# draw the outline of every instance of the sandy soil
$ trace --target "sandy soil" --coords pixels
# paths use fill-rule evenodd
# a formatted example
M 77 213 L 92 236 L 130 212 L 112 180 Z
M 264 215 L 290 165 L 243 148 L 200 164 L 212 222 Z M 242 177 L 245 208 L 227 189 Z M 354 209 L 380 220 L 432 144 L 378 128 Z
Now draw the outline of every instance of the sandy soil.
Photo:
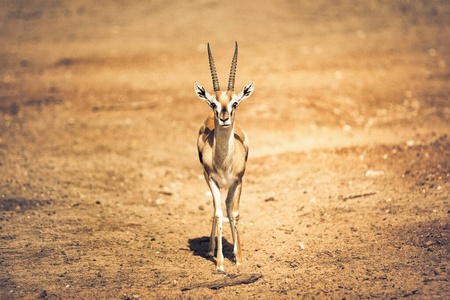
M 132 1 L 35 1 L 0 1 L 0 294 L 2 299 L 131 299 L 326 298 L 437 299 L 450 297 L 449 191 L 450 125 L 450 4 L 446 1 L 245 1 Z M 212 89 L 205 43 L 210 42 L 221 82 L 226 82 L 236 39 L 240 45 L 236 90 L 253 78 L 256 83 L 255 93 L 238 108 L 237 116 L 251 143 L 241 202 L 240 226 L 244 265 L 233 265 L 230 228 L 224 224 L 225 274 L 215 272 L 215 260 L 206 256 L 212 213 L 212 203 L 196 153 L 197 132 L 210 109 L 194 95 L 193 81 Z M 203 288 L 181 291 L 185 286 L 254 273 L 263 275 L 257 282 L 215 289 Z

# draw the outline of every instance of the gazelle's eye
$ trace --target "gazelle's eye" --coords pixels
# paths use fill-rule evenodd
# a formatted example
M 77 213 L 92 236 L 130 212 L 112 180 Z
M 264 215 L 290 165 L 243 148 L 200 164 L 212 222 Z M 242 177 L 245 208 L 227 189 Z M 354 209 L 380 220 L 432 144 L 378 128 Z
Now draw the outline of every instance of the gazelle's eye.
M 232 106 L 233 106 L 234 110 L 237 106 L 239 104 L 236 102 L 234 102 Z
M 216 105 L 215 103 L 211 103 L 212 110 L 213 108 L 215 110 L 217 106 Z

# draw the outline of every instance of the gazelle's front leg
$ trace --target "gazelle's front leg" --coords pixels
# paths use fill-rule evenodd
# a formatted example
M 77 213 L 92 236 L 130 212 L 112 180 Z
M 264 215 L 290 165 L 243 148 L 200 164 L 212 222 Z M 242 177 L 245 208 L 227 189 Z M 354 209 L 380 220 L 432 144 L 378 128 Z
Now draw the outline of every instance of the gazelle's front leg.
M 222 211 L 221 204 L 220 190 L 217 184 L 212 178 L 208 178 L 207 182 L 209 186 L 213 197 L 214 211 L 210 242 L 209 249 L 209 255 L 214 256 L 216 229 L 217 231 L 217 259 L 216 264 L 217 262 L 216 268 L 222 271 L 224 270 L 223 265 L 224 258 L 222 248 L 222 227 L 223 215 Z
M 242 263 L 241 247 L 239 233 L 237 228 L 237 224 L 239 219 L 239 208 L 240 198 L 242 187 L 242 181 L 238 181 L 229 189 L 226 201 L 227 209 L 227 215 L 229 219 L 232 235 L 234 247 L 234 254 L 237 266 Z

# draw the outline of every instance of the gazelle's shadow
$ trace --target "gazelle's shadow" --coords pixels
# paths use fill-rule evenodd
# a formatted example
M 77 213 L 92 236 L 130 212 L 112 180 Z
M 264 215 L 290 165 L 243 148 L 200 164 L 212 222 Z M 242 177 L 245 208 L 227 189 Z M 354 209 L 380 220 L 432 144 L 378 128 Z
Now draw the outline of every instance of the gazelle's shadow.
M 205 236 L 199 238 L 189 239 L 188 242 L 190 251 L 192 251 L 194 256 L 200 256 L 212 262 L 216 263 L 215 257 L 213 257 L 208 254 L 210 237 Z M 224 258 L 234 262 L 233 245 L 234 244 L 230 244 L 224 237 L 222 240 Z M 216 249 L 217 247 L 217 237 L 216 239 Z

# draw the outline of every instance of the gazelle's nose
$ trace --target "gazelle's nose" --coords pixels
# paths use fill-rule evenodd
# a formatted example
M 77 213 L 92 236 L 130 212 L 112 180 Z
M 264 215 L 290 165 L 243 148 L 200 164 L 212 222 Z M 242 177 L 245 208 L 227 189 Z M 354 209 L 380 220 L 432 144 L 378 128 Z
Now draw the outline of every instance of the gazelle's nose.
M 223 121 L 227 121 L 229 118 L 229 112 L 226 110 L 222 110 L 220 114 L 219 115 L 220 120 Z

